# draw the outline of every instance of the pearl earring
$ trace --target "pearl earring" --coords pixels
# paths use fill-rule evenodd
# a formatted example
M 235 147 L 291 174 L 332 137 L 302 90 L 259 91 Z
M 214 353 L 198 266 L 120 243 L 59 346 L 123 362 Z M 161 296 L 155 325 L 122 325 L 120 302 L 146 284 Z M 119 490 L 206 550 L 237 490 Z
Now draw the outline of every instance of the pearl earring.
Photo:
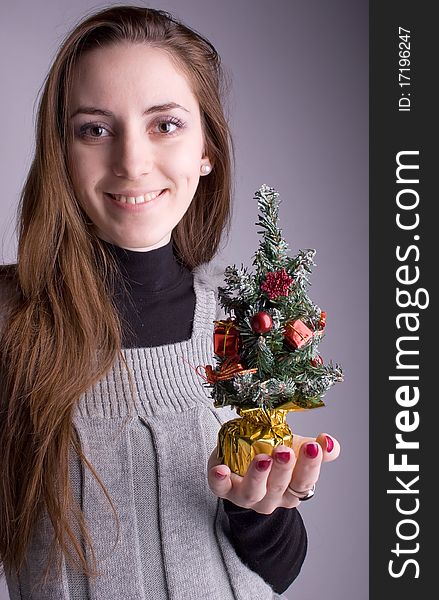
M 211 166 L 209 164 L 205 164 L 201 166 L 201 172 L 204 174 L 208 174 L 211 170 Z

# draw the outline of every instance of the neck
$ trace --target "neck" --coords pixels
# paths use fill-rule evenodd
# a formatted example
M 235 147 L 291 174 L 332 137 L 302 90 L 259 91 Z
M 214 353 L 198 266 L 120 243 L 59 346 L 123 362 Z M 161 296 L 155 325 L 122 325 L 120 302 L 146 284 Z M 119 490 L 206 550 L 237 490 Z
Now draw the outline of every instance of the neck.
M 120 267 L 122 273 L 130 285 L 134 293 L 139 292 L 144 293 L 165 291 L 174 287 L 179 283 L 182 277 L 183 267 L 180 266 L 173 252 L 172 239 L 166 245 L 146 251 L 137 251 L 123 248 L 109 242 L 102 240 L 108 249 L 115 257 Z

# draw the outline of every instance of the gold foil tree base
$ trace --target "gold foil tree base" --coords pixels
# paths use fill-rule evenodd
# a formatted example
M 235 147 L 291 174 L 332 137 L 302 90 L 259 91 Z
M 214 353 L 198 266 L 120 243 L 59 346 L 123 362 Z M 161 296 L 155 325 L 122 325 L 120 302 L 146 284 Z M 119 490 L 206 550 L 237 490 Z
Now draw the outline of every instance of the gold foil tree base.
M 274 448 L 282 444 L 292 448 L 293 435 L 289 426 L 286 421 L 288 410 L 278 409 L 250 408 L 252 409 L 238 409 L 239 417 L 223 424 L 218 434 L 218 457 L 222 464 L 225 464 L 235 473 L 243 477 L 255 455 L 262 453 L 271 455 Z

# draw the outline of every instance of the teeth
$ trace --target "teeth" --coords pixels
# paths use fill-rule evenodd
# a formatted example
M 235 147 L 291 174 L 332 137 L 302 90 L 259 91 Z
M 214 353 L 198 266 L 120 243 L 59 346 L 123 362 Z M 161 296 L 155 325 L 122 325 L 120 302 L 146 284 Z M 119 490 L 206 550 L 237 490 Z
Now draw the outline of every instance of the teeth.
M 123 203 L 134 204 L 139 204 L 152 201 L 155 198 L 162 192 L 160 190 L 155 192 L 150 192 L 144 196 L 132 197 L 128 197 L 121 195 L 110 194 L 113 198 Z

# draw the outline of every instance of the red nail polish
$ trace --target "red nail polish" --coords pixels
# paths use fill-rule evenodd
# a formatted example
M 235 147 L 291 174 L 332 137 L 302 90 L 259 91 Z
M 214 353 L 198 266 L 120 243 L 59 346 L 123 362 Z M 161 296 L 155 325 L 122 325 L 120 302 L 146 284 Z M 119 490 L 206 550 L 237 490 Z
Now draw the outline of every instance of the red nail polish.
M 266 471 L 269 467 L 272 461 L 269 459 L 263 459 L 258 461 L 257 460 L 256 466 L 257 470 L 262 471 Z
M 227 476 L 227 475 L 221 472 L 216 471 L 215 473 L 215 477 L 221 480 L 224 480 Z
M 332 438 L 330 436 L 326 436 L 326 451 L 329 453 L 333 450 L 334 446 L 334 442 Z
M 275 453 L 275 459 L 279 462 L 285 464 L 289 462 L 291 456 L 289 452 L 279 452 Z
M 305 447 L 305 451 L 306 455 L 310 458 L 315 458 L 318 454 L 318 447 L 317 443 L 307 443 Z

